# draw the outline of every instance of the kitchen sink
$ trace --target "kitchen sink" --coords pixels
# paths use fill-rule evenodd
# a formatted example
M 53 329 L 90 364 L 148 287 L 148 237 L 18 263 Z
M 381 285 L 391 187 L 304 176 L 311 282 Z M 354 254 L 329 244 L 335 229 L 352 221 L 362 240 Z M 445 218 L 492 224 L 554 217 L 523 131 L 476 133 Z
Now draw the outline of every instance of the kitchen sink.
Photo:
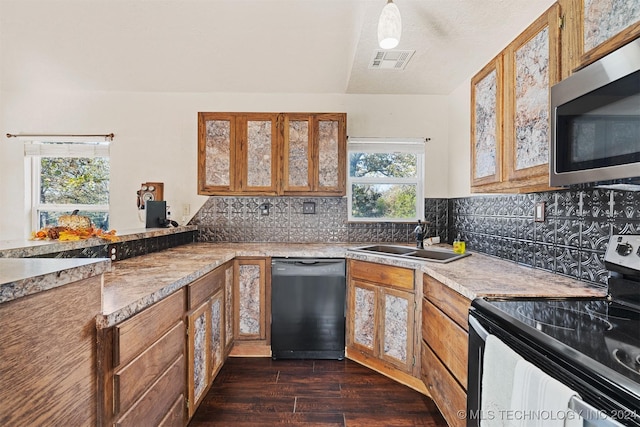
M 472 255 L 469 253 L 459 254 L 447 249 L 437 248 L 422 249 L 403 246 L 389 245 L 371 245 L 360 247 L 352 248 L 349 250 L 360 252 L 391 256 L 408 259 L 416 259 L 442 263 L 447 263 Z

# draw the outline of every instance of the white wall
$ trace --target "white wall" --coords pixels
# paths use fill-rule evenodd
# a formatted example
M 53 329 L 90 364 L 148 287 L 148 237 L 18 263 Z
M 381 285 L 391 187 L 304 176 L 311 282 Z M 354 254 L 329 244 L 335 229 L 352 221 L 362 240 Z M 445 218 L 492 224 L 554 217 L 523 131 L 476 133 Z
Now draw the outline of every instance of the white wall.
M 447 162 L 447 96 L 416 96 L 317 94 L 145 93 L 100 92 L 16 91 L 4 89 L 0 102 L 0 204 L 0 240 L 21 239 L 30 234 L 29 213 L 25 207 L 26 201 L 22 144 L 14 139 L 4 138 L 5 133 L 116 133 L 111 148 L 111 226 L 118 230 L 142 227 L 135 202 L 140 183 L 148 181 L 164 182 L 166 199 L 176 219 L 180 220 L 182 205 L 190 204 L 192 216 L 207 198 L 197 195 L 197 111 L 288 111 L 347 112 L 348 135 L 365 136 L 431 137 L 427 150 L 428 165 L 425 185 L 427 197 L 446 197 L 448 193 Z
M 470 125 L 471 127 L 470 78 L 451 93 L 448 98 L 448 125 L 449 131 L 448 148 L 449 152 L 448 165 L 448 178 L 449 188 L 448 197 L 465 197 L 470 195 L 471 164 L 470 141 L 471 136 Z

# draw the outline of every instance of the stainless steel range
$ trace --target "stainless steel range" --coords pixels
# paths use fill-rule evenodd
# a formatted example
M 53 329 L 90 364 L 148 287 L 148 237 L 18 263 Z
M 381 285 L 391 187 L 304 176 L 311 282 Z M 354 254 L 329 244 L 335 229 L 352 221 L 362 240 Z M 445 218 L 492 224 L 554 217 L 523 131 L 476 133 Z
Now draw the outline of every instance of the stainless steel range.
M 483 425 L 482 403 L 483 395 L 482 385 L 486 339 L 490 335 L 497 337 L 520 356 L 553 378 L 576 392 L 576 396 L 571 398 L 569 408 L 576 412 L 585 426 L 640 426 L 640 235 L 613 235 L 610 240 L 605 257 L 605 265 L 611 274 L 608 281 L 609 297 L 601 299 L 513 299 L 509 300 L 477 299 L 473 301 L 469 316 L 470 330 L 467 426 Z

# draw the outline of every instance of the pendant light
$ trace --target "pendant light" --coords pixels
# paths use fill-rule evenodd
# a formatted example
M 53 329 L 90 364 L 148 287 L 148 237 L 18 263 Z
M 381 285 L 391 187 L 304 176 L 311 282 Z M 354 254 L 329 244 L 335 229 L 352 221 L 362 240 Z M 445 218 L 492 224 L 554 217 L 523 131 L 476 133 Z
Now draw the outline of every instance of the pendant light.
M 402 30 L 401 17 L 399 9 L 393 2 L 393 0 L 388 0 L 380 15 L 378 26 L 378 40 L 380 48 L 385 49 L 391 49 L 396 47 L 399 43 Z

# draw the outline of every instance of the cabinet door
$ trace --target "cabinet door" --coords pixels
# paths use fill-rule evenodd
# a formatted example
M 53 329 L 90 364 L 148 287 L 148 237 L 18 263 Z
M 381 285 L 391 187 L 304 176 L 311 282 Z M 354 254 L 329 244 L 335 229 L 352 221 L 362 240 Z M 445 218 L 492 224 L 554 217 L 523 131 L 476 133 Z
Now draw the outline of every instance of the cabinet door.
M 235 191 L 238 186 L 236 182 L 236 115 L 229 113 L 198 113 L 198 193 L 205 195 L 223 194 Z
M 355 280 L 351 280 L 349 288 L 348 314 L 349 334 L 349 343 L 353 348 L 377 357 L 377 344 L 378 340 L 376 335 L 378 312 L 378 292 L 377 287 Z
M 234 273 L 236 285 L 235 288 L 235 329 L 237 332 L 235 339 L 240 340 L 266 340 L 266 261 L 263 257 L 262 259 L 237 259 Z
M 563 8 L 579 26 L 571 29 L 579 36 L 579 43 L 571 47 L 578 50 L 581 54 L 579 61 L 575 66 L 583 67 L 640 36 L 640 4 L 636 1 L 610 1 L 588 0 L 561 0 L 567 5 Z
M 315 193 L 321 195 L 344 195 L 346 187 L 346 114 L 316 114 L 314 117 L 314 134 L 315 138 L 314 151 L 314 158 L 317 159 L 313 169 Z
M 525 181 L 528 186 L 537 185 L 548 186 L 548 167 L 551 136 L 549 111 L 550 107 L 550 87 L 559 80 L 559 8 L 557 3 L 519 35 L 506 49 L 504 60 L 504 93 L 505 97 L 504 116 L 505 149 L 504 176 L 507 181 Z
M 471 79 L 471 170 L 472 168 L 471 188 L 488 184 L 498 183 L 502 181 L 502 126 L 503 122 L 502 113 L 502 55 L 500 54 Z
M 313 157 L 314 152 L 312 144 L 313 126 L 312 114 L 285 114 L 283 120 L 284 125 L 283 154 L 284 158 L 283 171 L 283 188 L 284 194 L 295 193 L 306 193 L 312 191 L 313 173 L 313 166 L 314 162 Z
M 209 301 L 209 317 L 210 321 L 209 336 L 209 355 L 210 360 L 209 367 L 209 382 L 212 382 L 223 363 L 224 359 L 224 332 L 225 328 L 224 317 L 224 291 L 221 289 L 213 295 Z
M 271 113 L 263 114 L 257 113 L 240 116 L 237 130 L 240 135 L 241 141 L 240 146 L 241 152 L 236 166 L 239 172 L 240 190 L 245 194 L 277 194 L 277 183 L 279 167 L 279 155 L 278 151 L 279 141 L 279 115 Z
M 225 355 L 229 353 L 233 344 L 234 336 L 234 288 L 233 284 L 234 270 L 233 263 L 229 263 L 225 268 L 225 277 L 224 292 L 225 306 L 224 310 L 225 332 L 224 336 L 225 342 Z
M 413 352 L 415 307 L 414 298 L 413 294 L 396 290 L 383 288 L 380 290 L 381 312 L 381 328 L 380 332 L 381 344 L 380 354 L 382 359 L 392 364 L 405 371 L 410 373 L 414 364 L 414 350 Z
M 208 299 L 200 306 L 189 313 L 187 317 L 188 321 L 188 412 L 189 419 L 193 414 L 203 398 L 209 382 L 209 361 L 208 352 L 210 348 L 209 340 L 208 325 L 210 314 L 210 303 Z

